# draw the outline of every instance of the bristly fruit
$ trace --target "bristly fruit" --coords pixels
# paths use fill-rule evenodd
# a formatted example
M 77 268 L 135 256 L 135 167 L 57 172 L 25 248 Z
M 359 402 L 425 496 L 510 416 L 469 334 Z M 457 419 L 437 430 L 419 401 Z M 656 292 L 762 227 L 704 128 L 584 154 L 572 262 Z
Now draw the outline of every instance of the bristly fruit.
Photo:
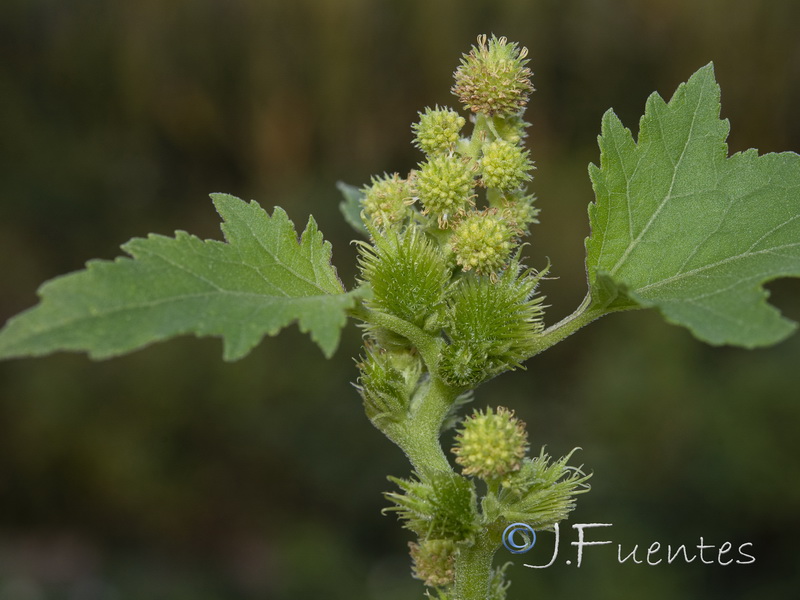
M 409 228 L 402 232 L 389 231 L 382 233 L 374 232 L 374 247 L 362 241 L 359 245 L 361 253 L 359 264 L 362 278 L 372 288 L 372 299 L 366 302 L 369 307 L 393 315 L 424 329 L 435 327 L 444 308 L 445 294 L 449 287 L 451 271 L 446 258 L 422 232 L 415 228 Z
M 390 351 L 366 346 L 366 356 L 357 364 L 361 373 L 357 387 L 363 398 L 366 415 L 381 431 L 386 421 L 399 422 L 405 416 L 422 372 L 422 364 L 418 355 L 410 351 Z
M 519 367 L 521 362 L 528 357 L 531 341 L 542 328 L 541 318 L 543 313 L 541 305 L 543 297 L 534 295 L 536 287 L 543 274 L 522 273 L 518 260 L 514 260 L 494 281 L 484 276 L 468 276 L 463 278 L 448 299 L 445 331 L 450 340 L 442 355 L 441 374 L 451 385 L 467 387 L 475 385 L 499 373 Z
M 503 481 L 498 494 L 494 499 L 484 504 L 484 509 L 494 517 L 506 523 L 524 522 L 538 530 L 552 530 L 555 524 L 565 519 L 575 506 L 575 496 L 589 491 L 590 487 L 587 482 L 592 475 L 582 472 L 582 467 L 572 467 L 567 464 L 576 449 L 565 456 L 553 461 L 542 449 L 538 456 L 523 458 L 519 470 L 515 471 Z
M 395 505 L 383 510 L 396 512 L 407 528 L 415 532 L 418 536 L 430 539 L 449 539 L 455 541 L 472 541 L 477 528 L 477 503 L 473 482 L 452 472 L 436 471 L 430 473 L 423 479 L 406 480 L 393 477 L 388 478 L 402 489 L 402 493 L 388 492 L 383 495 Z

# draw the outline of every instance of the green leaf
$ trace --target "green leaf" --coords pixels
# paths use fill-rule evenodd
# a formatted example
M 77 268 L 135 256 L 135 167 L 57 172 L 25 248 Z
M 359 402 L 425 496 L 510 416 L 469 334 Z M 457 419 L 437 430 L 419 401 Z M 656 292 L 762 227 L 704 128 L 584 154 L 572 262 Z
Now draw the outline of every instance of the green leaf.
M 346 222 L 358 232 L 366 237 L 369 237 L 369 232 L 362 219 L 361 214 L 363 210 L 363 193 L 357 187 L 341 182 L 337 182 L 337 187 L 345 199 L 339 205 L 340 210 Z
M 657 307 L 669 322 L 688 327 L 696 337 L 713 344 L 728 344 L 752 347 L 776 343 L 790 334 L 796 326 L 766 301 L 768 294 L 761 285 L 777 277 L 800 276 L 800 156 L 793 153 L 758 155 L 754 149 L 727 157 L 728 121 L 719 119 L 719 89 L 710 63 L 680 86 L 668 104 L 657 93 L 650 96 L 641 122 L 638 143 L 611 110 L 604 116 L 600 140 L 601 166 L 589 165 L 597 201 L 589 207 L 592 234 L 587 240 L 587 269 L 593 302 L 610 310 L 640 307 Z
M 178 230 L 174 238 L 157 235 L 133 239 L 121 247 L 133 258 L 121 257 L 113 261 L 89 261 L 85 270 L 59 277 L 44 284 L 40 290 L 41 304 L 11 319 L 0 333 L 0 358 L 42 355 L 61 350 L 86 351 L 95 359 L 112 357 L 176 335 L 222 336 L 226 361 L 242 358 L 266 335 L 272 335 L 296 320 L 329 357 L 337 346 L 348 308 L 353 306 L 357 292 L 346 294 L 330 262 L 331 250 L 311 217 L 300 241 L 284 210 L 276 207 L 271 217 L 255 202 L 247 203 L 230 195 L 213 194 L 214 203 L 225 224 L 221 225 L 227 241 L 203 240 Z

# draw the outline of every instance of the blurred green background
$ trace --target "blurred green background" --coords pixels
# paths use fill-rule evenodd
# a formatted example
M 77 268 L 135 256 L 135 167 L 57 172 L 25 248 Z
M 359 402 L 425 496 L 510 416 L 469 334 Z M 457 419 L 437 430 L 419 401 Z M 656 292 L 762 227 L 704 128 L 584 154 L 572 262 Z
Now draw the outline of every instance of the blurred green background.
M 723 116 L 732 120 L 731 152 L 756 147 L 763 151 L 800 150 L 800 4 L 794 0 L 551 0 L 547 1 L 185 0 L 3 0 L 0 17 L 0 322 L 34 303 L 37 284 L 95 257 L 113 258 L 129 237 L 182 230 L 219 239 L 218 219 L 206 194 L 220 190 L 285 208 L 299 226 L 313 213 L 334 248 L 334 261 L 347 286 L 354 281 L 355 250 L 338 212 L 337 179 L 362 186 L 373 174 L 411 169 L 421 157 L 411 146 L 410 125 L 424 106 L 453 103 L 450 73 L 480 32 L 503 34 L 529 48 L 537 90 L 527 114 L 542 224 L 534 229 L 529 263 L 541 267 L 549 257 L 558 278 L 545 283 L 550 323 L 572 311 L 584 295 L 583 240 L 588 232 L 586 205 L 593 197 L 585 166 L 596 159 L 600 117 L 609 106 L 634 130 L 650 91 L 668 95 L 699 67 L 713 60 L 723 92 Z M 329 362 L 294 326 L 235 364 L 222 364 L 219 340 L 180 339 L 101 364 L 73 354 L 0 364 L 0 599 L 420 599 L 424 587 L 408 577 L 407 534 L 381 512 L 387 474 L 407 475 L 406 460 L 367 422 L 352 384 L 360 339 L 356 328 L 347 329 L 337 356 Z M 498 552 L 498 560 L 513 559 L 511 598 L 791 598 L 800 583 L 796 537 L 800 532 L 800 334 L 770 350 L 709 349 L 650 312 L 606 317 L 516 372 L 481 387 L 475 405 L 504 404 L 528 421 L 532 443 L 558 456 L 579 445 L 578 461 L 594 472 L 592 492 L 581 497 L 570 522 L 614 524 L 590 536 L 622 544 L 624 553 L 652 544 L 752 544 L 757 563 L 739 567 L 701 564 L 619 565 L 615 545 L 588 548 L 581 569 L 560 563 L 547 570 L 526 569 L 522 563 L 545 564 L 552 535 L 524 558 Z M 800 284 L 795 280 L 771 284 L 772 298 L 791 318 L 800 319 Z M 576 537 L 566 524 L 561 543 L 567 545 Z

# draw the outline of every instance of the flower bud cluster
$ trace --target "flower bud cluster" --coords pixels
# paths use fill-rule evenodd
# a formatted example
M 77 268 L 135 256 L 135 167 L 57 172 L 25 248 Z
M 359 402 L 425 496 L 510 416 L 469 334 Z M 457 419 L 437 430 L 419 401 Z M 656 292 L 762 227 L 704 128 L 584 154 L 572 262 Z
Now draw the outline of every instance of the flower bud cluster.
M 534 167 L 524 143 L 526 123 L 522 116 L 532 88 L 525 50 L 503 38 L 482 36 L 456 70 L 453 91 L 471 114 L 472 134 L 463 134 L 467 120 L 449 107 L 426 108 L 412 127 L 414 144 L 425 156 L 405 178 L 397 173 L 375 177 L 358 194 L 349 187 L 343 209 L 350 222 L 371 239 L 359 243 L 362 302 L 352 310 L 364 321 L 367 352 L 360 362 L 358 386 L 371 422 L 407 453 L 417 469 L 414 479 L 389 478 L 401 489 L 385 494 L 397 515 L 418 538 L 410 547 L 414 575 L 435 589 L 440 599 L 450 597 L 459 559 L 487 531 L 514 517 L 549 526 L 570 511 L 575 490 L 586 478 L 572 477 L 562 461 L 551 466 L 544 457 L 527 459 L 528 443 L 524 424 L 505 408 L 475 412 L 458 430 L 453 451 L 464 475 L 456 474 L 429 438 L 458 421 L 458 410 L 478 384 L 505 371 L 514 369 L 535 352 L 542 326 L 542 297 L 535 294 L 542 275 L 522 267 L 520 243 L 538 214 L 527 188 Z M 501 567 L 492 576 L 488 600 L 502 600 L 507 586 Z M 475 477 L 485 480 L 487 492 L 479 503 Z
M 540 331 L 541 300 L 532 298 L 539 278 L 519 267 L 519 243 L 537 216 L 532 197 L 524 188 L 532 178 L 533 164 L 523 143 L 526 123 L 522 116 L 531 87 L 525 49 L 502 38 L 481 36 L 456 71 L 454 91 L 472 112 L 473 131 L 470 137 L 461 137 L 467 121 L 454 110 L 438 106 L 425 109 L 412 127 L 415 144 L 426 157 L 406 178 L 396 173 L 375 178 L 362 191 L 360 210 L 372 243 L 361 243 L 361 280 L 370 287 L 371 296 L 364 305 L 398 318 L 426 332 L 442 334 L 445 340 L 440 363 L 442 378 L 451 385 L 466 388 L 520 364 L 529 350 L 531 336 Z M 413 348 L 407 339 L 387 328 L 368 323 L 365 328 L 373 346 L 394 352 Z M 486 192 L 482 200 L 476 192 Z M 377 407 L 384 401 L 372 400 Z

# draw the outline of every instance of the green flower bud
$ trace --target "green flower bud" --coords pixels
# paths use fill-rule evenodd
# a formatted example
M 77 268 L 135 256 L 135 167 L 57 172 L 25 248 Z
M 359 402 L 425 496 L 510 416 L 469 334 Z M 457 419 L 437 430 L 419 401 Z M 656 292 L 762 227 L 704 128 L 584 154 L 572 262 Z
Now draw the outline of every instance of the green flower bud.
M 510 143 L 504 140 L 497 140 L 484 145 L 481 162 L 482 182 L 488 188 L 497 188 L 507 190 L 513 190 L 518 188 L 526 181 L 532 180 L 532 176 L 529 172 L 533 167 L 533 163 L 528 159 L 529 153 L 519 146 Z
M 525 108 L 529 95 L 534 89 L 530 81 L 532 73 L 526 66 L 527 48 L 518 48 L 517 43 L 509 43 L 505 37 L 498 38 L 494 36 L 487 42 L 487 35 L 480 35 L 478 39 L 478 47 L 473 46 L 469 54 L 462 57 L 461 64 L 454 74 L 455 82 L 452 92 L 459 97 L 466 109 L 491 115 L 516 115 Z
M 495 414 L 490 407 L 484 412 L 478 411 L 464 420 L 463 427 L 458 433 L 453 453 L 457 455 L 456 462 L 463 467 L 462 471 L 466 475 L 476 476 L 486 480 L 497 480 L 520 469 L 521 462 L 528 449 L 527 434 L 523 423 L 513 416 L 513 412 L 500 406 Z
M 412 188 L 407 180 L 400 178 L 399 174 L 395 173 L 378 178 L 373 176 L 370 185 L 362 190 L 364 195 L 363 208 L 367 216 L 376 227 L 385 228 L 400 223 L 413 212 L 410 206 L 414 201 Z
M 449 218 L 458 212 L 463 210 L 472 202 L 474 183 L 474 165 L 454 154 L 433 156 L 425 163 L 421 164 L 416 179 L 416 190 L 424 208 L 423 214 L 431 214 L 437 218 L 441 229 L 447 227 Z
M 450 152 L 459 138 L 459 133 L 467 121 L 452 109 L 441 109 L 437 106 L 434 110 L 427 107 L 425 113 L 420 113 L 420 120 L 412 126 L 415 136 L 414 144 L 428 155 Z
M 515 227 L 520 235 L 528 233 L 530 224 L 538 223 L 537 218 L 539 211 L 534 205 L 535 196 L 531 195 L 527 195 L 519 191 L 514 191 L 504 194 L 495 204 L 499 209 Z
M 421 544 L 409 543 L 410 552 L 413 562 L 413 576 L 423 581 L 428 587 L 442 587 L 454 583 L 455 570 L 456 544 L 450 540 L 436 540 L 430 539 L 421 542 Z
M 505 117 L 496 116 L 491 119 L 499 138 L 504 140 L 512 144 L 519 144 L 527 135 L 526 128 L 531 125 L 518 115 L 514 115 Z
M 514 247 L 517 231 L 506 215 L 495 209 L 489 209 L 479 212 L 474 211 L 459 220 L 449 241 L 457 263 L 465 271 L 474 270 L 479 274 L 491 274 L 501 269 L 507 262 Z

